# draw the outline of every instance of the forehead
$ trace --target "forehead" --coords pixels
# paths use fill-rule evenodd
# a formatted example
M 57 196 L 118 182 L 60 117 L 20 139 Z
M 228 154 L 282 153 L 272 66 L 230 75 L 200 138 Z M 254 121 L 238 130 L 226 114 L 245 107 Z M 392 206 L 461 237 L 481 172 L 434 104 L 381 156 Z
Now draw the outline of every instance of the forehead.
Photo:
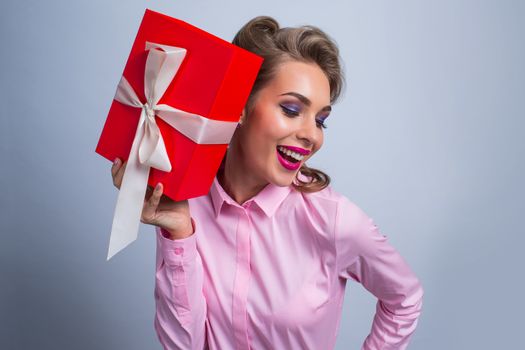
M 320 67 L 316 64 L 290 60 L 282 63 L 277 67 L 275 76 L 268 84 L 268 88 L 273 94 L 278 95 L 289 92 L 296 92 L 306 97 L 311 100 L 313 105 L 322 106 L 330 105 L 330 88 L 328 79 Z

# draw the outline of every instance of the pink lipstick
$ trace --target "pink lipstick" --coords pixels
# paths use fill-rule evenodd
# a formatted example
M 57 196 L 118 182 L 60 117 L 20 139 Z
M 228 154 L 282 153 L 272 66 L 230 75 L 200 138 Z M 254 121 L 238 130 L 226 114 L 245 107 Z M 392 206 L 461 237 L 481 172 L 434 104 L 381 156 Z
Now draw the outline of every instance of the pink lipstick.
M 289 170 L 296 170 L 299 168 L 300 168 L 302 162 L 300 161 L 295 162 L 291 162 L 286 159 L 280 154 L 278 150 L 276 150 L 276 153 L 279 161 L 283 167 Z

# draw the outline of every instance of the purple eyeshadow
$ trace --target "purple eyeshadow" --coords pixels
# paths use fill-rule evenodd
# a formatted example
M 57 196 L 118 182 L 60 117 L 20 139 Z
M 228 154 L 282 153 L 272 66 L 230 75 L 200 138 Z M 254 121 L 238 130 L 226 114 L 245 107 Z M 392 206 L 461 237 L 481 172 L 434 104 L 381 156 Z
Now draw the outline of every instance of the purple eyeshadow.
M 282 104 L 281 106 L 287 109 L 297 113 L 300 112 L 300 106 L 293 104 Z

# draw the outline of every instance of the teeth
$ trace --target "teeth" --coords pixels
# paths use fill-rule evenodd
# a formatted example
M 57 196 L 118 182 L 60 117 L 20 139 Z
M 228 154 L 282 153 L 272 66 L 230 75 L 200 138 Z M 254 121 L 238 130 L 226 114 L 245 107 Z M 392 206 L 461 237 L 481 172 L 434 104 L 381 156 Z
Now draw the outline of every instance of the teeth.
M 284 147 L 280 146 L 279 145 L 278 149 L 285 154 L 292 157 L 297 160 L 300 161 L 304 158 L 304 155 L 302 155 L 296 152 L 290 150 Z

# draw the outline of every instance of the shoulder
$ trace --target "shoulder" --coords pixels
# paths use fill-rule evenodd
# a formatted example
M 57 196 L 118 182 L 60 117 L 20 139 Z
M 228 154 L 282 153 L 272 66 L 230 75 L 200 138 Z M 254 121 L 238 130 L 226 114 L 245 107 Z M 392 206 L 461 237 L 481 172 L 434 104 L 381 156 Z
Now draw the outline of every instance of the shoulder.
M 383 234 L 373 219 L 363 208 L 347 197 L 341 194 L 337 194 L 337 209 L 334 230 L 336 249 L 338 253 L 338 258 L 343 261 L 351 260 L 359 256 L 375 256 L 385 249 L 384 243 L 387 241 L 387 236 Z
M 329 185 L 322 190 L 316 192 L 306 193 L 296 191 L 298 196 L 300 196 L 306 207 L 312 212 L 319 212 L 321 217 L 330 218 L 332 228 L 336 238 L 339 240 L 353 241 L 355 243 L 360 240 L 365 240 L 370 237 L 367 233 L 376 228 L 372 218 L 355 202 L 347 196 L 336 190 L 332 185 Z
M 329 185 L 321 191 L 306 193 L 295 191 L 294 196 L 298 197 L 301 204 L 295 207 L 304 215 L 295 215 L 303 220 L 301 226 L 306 227 L 312 226 L 319 232 L 324 232 L 327 238 L 333 246 L 339 264 L 347 265 L 359 256 L 373 256 L 377 254 L 377 249 L 387 238 L 379 232 L 377 227 L 370 216 L 355 202 Z

